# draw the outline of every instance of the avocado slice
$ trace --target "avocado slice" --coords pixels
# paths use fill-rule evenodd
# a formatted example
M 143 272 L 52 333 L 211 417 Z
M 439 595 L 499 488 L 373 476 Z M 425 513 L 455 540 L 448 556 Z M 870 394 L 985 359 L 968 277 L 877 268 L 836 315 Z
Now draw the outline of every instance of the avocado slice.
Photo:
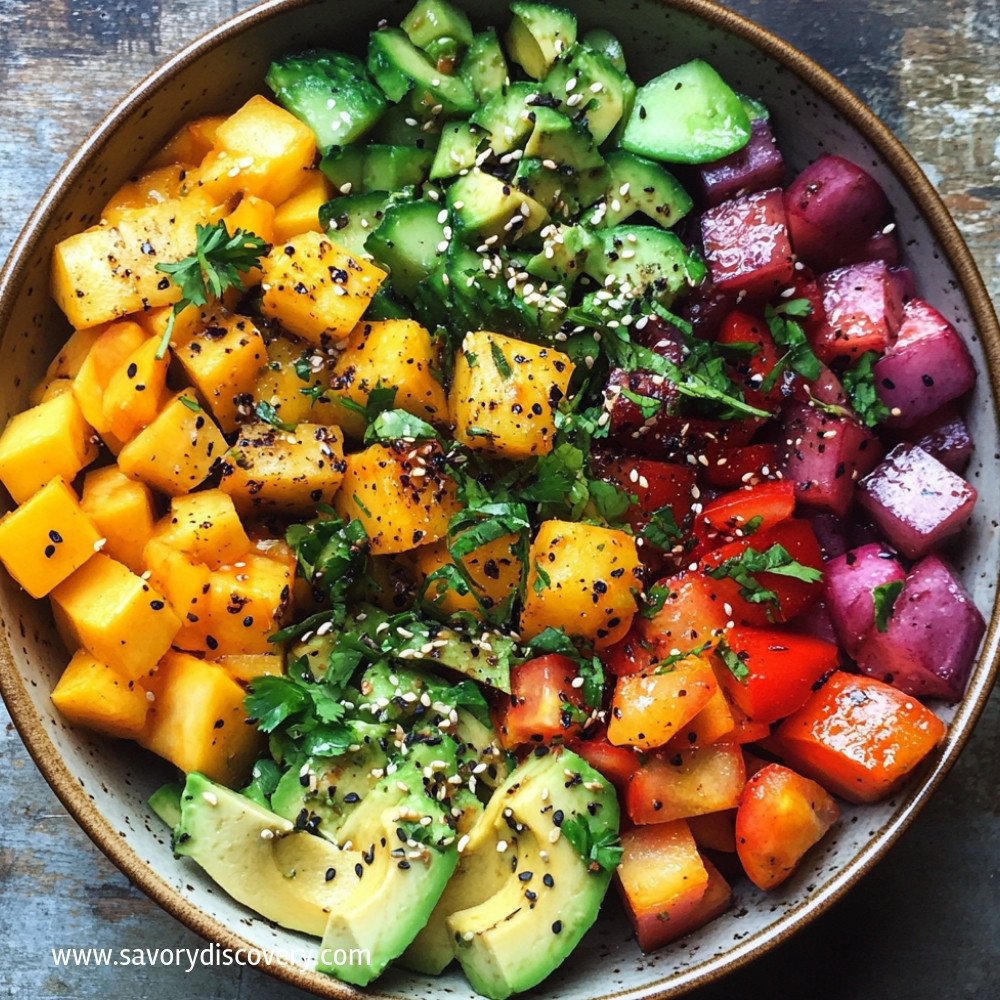
M 523 68 L 526 74 L 536 80 L 543 78 L 557 57 L 575 43 L 577 35 L 576 17 L 568 10 L 545 3 L 515 1 L 509 6 L 513 17 L 505 39 L 510 57 Z
M 613 842 L 618 832 L 619 810 L 614 788 L 579 756 L 567 750 L 557 750 L 522 762 L 496 791 L 463 847 L 459 869 L 438 909 L 451 905 L 460 907 L 444 918 L 453 951 L 474 989 L 493 1000 L 500 1000 L 536 985 L 562 963 L 595 920 L 613 872 L 582 856 L 573 842 L 584 836 L 590 841 Z M 441 914 L 434 914 L 422 941 L 428 945 L 426 961 L 438 966 L 445 956 L 438 921 Z M 406 954 L 412 962 L 417 944 Z M 571 828 L 576 836 L 564 835 Z
M 199 773 L 189 774 L 181 799 L 181 817 L 175 835 L 175 853 L 192 858 L 233 898 L 284 927 L 317 936 L 324 933 L 331 910 L 340 907 L 348 897 L 355 864 L 362 862 L 361 852 L 344 852 L 327 841 L 295 828 L 293 824 L 240 794 L 215 783 Z M 328 870 L 343 870 L 345 878 L 326 880 Z
M 472 91 L 477 102 L 484 103 L 493 95 L 501 91 L 509 81 L 509 73 L 506 59 L 494 29 L 491 28 L 475 35 L 459 68 L 459 74 Z
M 494 236 L 506 242 L 537 231 L 549 220 L 545 207 L 504 180 L 475 168 L 468 173 L 456 179 L 448 191 L 448 204 L 461 233 L 469 234 L 476 241 Z
M 622 151 L 615 151 L 606 157 L 610 175 L 607 189 L 601 201 L 588 212 L 584 222 L 597 228 L 614 227 L 637 213 L 642 213 L 665 228 L 672 227 L 691 210 L 693 203 L 691 197 L 679 182 L 665 168 L 651 160 Z
M 181 814 L 181 796 L 183 792 L 184 783 L 180 781 L 166 783 L 154 791 L 148 799 L 148 804 L 151 810 L 168 826 L 172 829 L 180 822 Z

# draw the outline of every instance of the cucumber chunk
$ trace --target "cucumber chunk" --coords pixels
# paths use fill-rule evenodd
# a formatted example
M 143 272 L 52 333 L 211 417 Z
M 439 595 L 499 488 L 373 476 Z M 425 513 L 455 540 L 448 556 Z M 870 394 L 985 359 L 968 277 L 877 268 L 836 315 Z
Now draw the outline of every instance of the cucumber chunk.
M 411 109 L 405 105 L 393 105 L 388 108 L 367 136 L 367 141 L 380 144 L 399 146 L 411 146 L 421 149 L 435 150 L 439 139 L 436 122 L 429 124 L 419 119 Z
M 445 254 L 439 247 L 445 242 L 444 223 L 438 221 L 441 211 L 440 205 L 429 201 L 416 201 L 387 206 L 377 228 L 366 239 L 365 248 L 377 262 L 388 268 L 393 288 L 406 296 L 412 296 L 422 281 L 426 280 Z
M 404 146 L 370 144 L 365 147 L 362 182 L 363 191 L 383 190 L 394 191 L 407 186 L 416 186 L 426 180 L 435 154 L 430 150 Z
M 315 134 L 320 151 L 326 154 L 333 146 L 354 143 L 369 131 L 386 108 L 385 99 L 360 60 L 353 56 L 327 50 L 312 50 L 277 60 L 271 64 L 266 80 L 280 104 L 310 127 Z
M 556 101 L 565 113 L 584 122 L 598 145 L 602 144 L 613 131 L 626 112 L 629 89 L 635 86 L 604 55 L 581 46 L 576 46 L 555 63 L 540 87 Z
M 759 100 L 748 95 L 740 93 L 738 96 L 747 114 L 751 121 L 757 120 L 766 121 L 770 121 L 770 113 L 768 108 Z
M 380 223 L 390 196 L 388 191 L 374 191 L 369 193 L 353 194 L 333 199 L 321 206 L 319 215 L 320 223 L 327 231 L 333 242 L 354 254 L 363 254 L 366 240 Z
M 576 19 L 569 10 L 543 3 L 514 1 L 510 7 L 513 18 L 505 38 L 508 52 L 512 60 L 520 65 L 528 76 L 537 80 L 543 78 L 557 58 L 575 43 L 577 35 Z
M 361 192 L 362 187 L 365 153 L 365 146 L 348 146 L 348 147 L 333 149 L 320 160 L 319 168 L 337 190 L 345 194 L 352 192 L 356 194 Z
M 627 69 L 623 46 L 617 37 L 605 29 L 592 29 L 585 34 L 581 40 L 582 44 L 586 47 L 601 54 L 611 62 L 621 73 L 625 74 Z
M 740 99 L 709 64 L 701 60 L 693 60 L 663 74 L 640 88 L 633 111 L 626 125 L 621 142 L 623 149 L 660 161 L 695 164 L 711 162 L 744 148 L 750 137 L 750 118 Z
M 454 122 L 445 125 L 429 174 L 431 180 L 439 180 L 456 176 L 464 170 L 470 170 L 475 164 L 485 133 L 480 127 L 468 122 Z
M 690 211 L 693 205 L 691 197 L 679 182 L 658 163 L 631 153 L 616 151 L 607 155 L 607 162 L 610 172 L 608 187 L 601 201 L 588 212 L 585 222 L 597 228 L 607 228 L 615 226 L 639 212 L 666 228 L 673 226 Z
M 439 71 L 423 52 L 412 43 L 403 30 L 395 28 L 383 28 L 371 33 L 368 54 L 368 69 L 389 100 L 398 103 L 412 91 L 414 106 L 440 107 L 442 114 L 470 115 L 478 106 L 470 89 L 460 77 L 447 75 Z
M 495 31 L 493 28 L 475 35 L 459 68 L 459 74 L 469 87 L 478 103 L 483 104 L 509 84 L 509 72 L 507 62 Z
M 539 85 L 519 81 L 511 85 L 504 91 L 497 93 L 471 116 L 471 121 L 489 133 L 490 148 L 498 155 L 508 152 L 521 144 L 532 131 L 537 104 L 541 96 Z
M 454 43 L 454 54 L 468 47 L 473 40 L 472 26 L 466 14 L 447 0 L 418 0 L 418 4 L 402 19 L 401 26 L 413 44 L 424 51 L 443 56 L 452 46 L 439 44 L 450 41 Z

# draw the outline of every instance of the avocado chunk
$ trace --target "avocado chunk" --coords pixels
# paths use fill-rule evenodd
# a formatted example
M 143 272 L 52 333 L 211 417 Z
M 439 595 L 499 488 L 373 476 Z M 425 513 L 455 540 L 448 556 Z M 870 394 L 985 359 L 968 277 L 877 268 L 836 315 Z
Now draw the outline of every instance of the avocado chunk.
M 484 103 L 495 94 L 500 92 L 509 82 L 509 73 L 507 63 L 495 31 L 492 28 L 475 35 L 459 68 L 459 74 L 471 90 L 477 102 Z
M 318 148 L 324 154 L 335 146 L 356 142 L 370 130 L 386 108 L 386 100 L 361 61 L 353 56 L 329 50 L 311 50 L 297 55 L 284 57 L 271 64 L 266 81 L 282 105 L 311 128 L 315 134 Z
M 332 908 L 342 905 L 348 894 L 351 880 L 327 881 L 326 874 L 331 869 L 353 872 L 353 864 L 362 860 L 359 852 L 352 852 L 350 857 L 327 841 L 295 828 L 292 823 L 241 795 L 194 772 L 188 776 L 181 799 L 181 817 L 175 835 L 175 853 L 192 858 L 234 899 L 282 926 L 316 936 L 323 935 Z
M 524 82 L 516 82 L 497 92 L 471 116 L 471 122 L 489 134 L 489 146 L 495 154 L 500 155 L 509 152 L 522 143 L 532 130 L 537 106 L 543 96 L 538 85 Z
M 510 57 L 523 68 L 527 75 L 535 80 L 543 78 L 557 57 L 575 43 L 577 34 L 576 18 L 569 10 L 544 3 L 516 1 L 509 6 L 513 17 L 505 39 Z
M 176 781 L 162 785 L 151 794 L 148 800 L 149 807 L 164 823 L 172 829 L 180 822 L 181 814 L 181 798 L 184 786 L 184 782 Z
M 585 271 L 585 264 L 600 243 L 591 230 L 583 226 L 553 226 L 546 234 L 541 251 L 527 262 L 526 269 L 530 274 L 548 281 L 559 281 L 571 286 Z
M 615 867 L 619 812 L 616 794 L 608 782 L 576 754 L 565 750 L 530 758 L 514 770 L 505 784 L 498 788 L 463 848 L 460 871 L 453 889 L 454 898 L 473 902 L 445 918 L 456 955 L 474 989 L 493 1000 L 500 1000 L 538 984 L 564 961 L 596 918 Z
M 607 159 L 610 175 L 607 189 L 602 200 L 592 210 L 585 221 L 598 229 L 616 226 L 637 213 L 641 213 L 665 228 L 673 226 L 691 210 L 693 203 L 690 196 L 679 182 L 665 168 L 651 160 L 623 151 L 609 153 Z
M 607 57 L 578 44 L 558 59 L 540 86 L 569 115 L 580 120 L 590 132 L 596 144 L 600 145 L 608 138 L 626 113 L 634 86 L 629 78 L 619 71 Z
M 621 145 L 625 150 L 660 161 L 694 164 L 711 162 L 744 148 L 751 137 L 750 118 L 742 101 L 707 62 L 696 59 L 675 68 L 653 79 L 640 88 L 621 140 Z
M 450 178 L 474 167 L 485 135 L 484 131 L 472 122 L 459 122 L 447 123 L 442 130 L 440 142 L 437 148 L 430 172 L 430 180 L 437 180 Z
M 627 68 L 623 46 L 617 37 L 605 29 L 598 28 L 587 31 L 581 39 L 581 43 L 586 47 L 604 56 L 623 74 L 627 73 Z
M 507 242 L 532 233 L 546 224 L 549 218 L 545 207 L 504 180 L 475 168 L 467 174 L 458 178 L 448 189 L 448 204 L 461 233 L 469 235 L 476 243 L 491 236 Z

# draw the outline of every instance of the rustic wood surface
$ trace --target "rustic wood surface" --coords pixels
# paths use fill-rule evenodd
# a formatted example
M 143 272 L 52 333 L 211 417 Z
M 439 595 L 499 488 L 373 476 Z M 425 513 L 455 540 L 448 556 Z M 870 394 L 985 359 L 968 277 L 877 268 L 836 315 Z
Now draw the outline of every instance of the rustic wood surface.
M 716 986 L 692 995 L 697 1000 L 772 996 L 818 1000 L 996 1000 L 1000 995 L 1000 805 L 995 761 L 1000 734 L 1000 699 L 995 695 L 966 752 L 929 807 L 883 863 L 836 908 L 774 953 Z M 737 0 L 729 5 L 777 31 L 828 67 L 871 104 L 906 143 L 943 194 L 996 296 L 1000 289 L 1000 3 L 989 0 Z M 32 998 L 255 997 L 266 993 L 275 1000 L 304 996 L 251 970 L 154 968 L 61 969 L 54 967 L 49 947 L 202 947 L 202 942 L 131 887 L 68 817 L 35 769 L 0 704 L 0 986 L 0 996 Z M 168 54 L 247 2 L 231 0 L 0 0 L 0 256 L 6 254 L 23 220 L 63 160 L 107 108 Z

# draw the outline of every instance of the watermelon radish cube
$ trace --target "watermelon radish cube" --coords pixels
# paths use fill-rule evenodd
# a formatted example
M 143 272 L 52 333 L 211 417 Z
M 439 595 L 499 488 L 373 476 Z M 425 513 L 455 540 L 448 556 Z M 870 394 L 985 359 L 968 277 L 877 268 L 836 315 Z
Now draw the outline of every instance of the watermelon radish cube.
M 906 429 L 908 439 L 936 458 L 954 472 L 961 474 L 967 467 L 974 447 L 969 430 L 963 418 L 951 404 Z
M 972 486 L 918 446 L 902 443 L 893 448 L 879 466 L 861 481 L 858 496 L 859 502 L 870 514 L 889 542 L 907 557 L 913 559 L 920 558 L 949 537 L 959 532 L 971 514 L 977 498 L 977 491 Z
M 891 210 L 888 200 L 880 185 L 860 167 L 838 156 L 823 156 L 802 171 L 785 192 L 784 199 L 792 245 L 798 258 L 818 272 L 832 268 L 845 258 L 861 260 L 864 246 L 890 222 Z
M 839 357 L 855 358 L 871 349 L 882 353 L 892 343 L 902 319 L 903 309 L 900 284 L 893 278 L 884 261 L 854 265 L 821 275 L 820 281 L 826 320 L 811 337 L 813 349 L 821 359 L 828 363 Z
M 785 168 L 784 161 L 768 122 L 757 118 L 751 124 L 751 136 L 747 145 L 742 149 L 713 163 L 705 165 L 698 170 L 698 181 L 706 205 L 715 206 L 729 199 L 779 186 L 784 178 Z
M 730 200 L 707 210 L 701 219 L 701 233 L 705 256 L 714 286 L 723 291 L 745 291 L 748 295 L 769 297 L 787 287 L 793 275 L 793 260 L 780 188 L 773 189 Z
M 936 555 L 929 555 L 913 567 L 895 601 L 884 633 L 873 628 L 854 658 L 864 672 L 915 696 L 958 700 L 964 692 L 975 656 L 986 627 L 983 617 L 950 567 Z
M 976 375 L 969 352 L 955 328 L 928 304 L 918 299 L 911 299 L 903 308 L 903 318 L 894 346 L 876 363 L 874 370 L 876 391 L 891 413 L 887 424 L 905 429 L 968 391 L 975 383 Z

